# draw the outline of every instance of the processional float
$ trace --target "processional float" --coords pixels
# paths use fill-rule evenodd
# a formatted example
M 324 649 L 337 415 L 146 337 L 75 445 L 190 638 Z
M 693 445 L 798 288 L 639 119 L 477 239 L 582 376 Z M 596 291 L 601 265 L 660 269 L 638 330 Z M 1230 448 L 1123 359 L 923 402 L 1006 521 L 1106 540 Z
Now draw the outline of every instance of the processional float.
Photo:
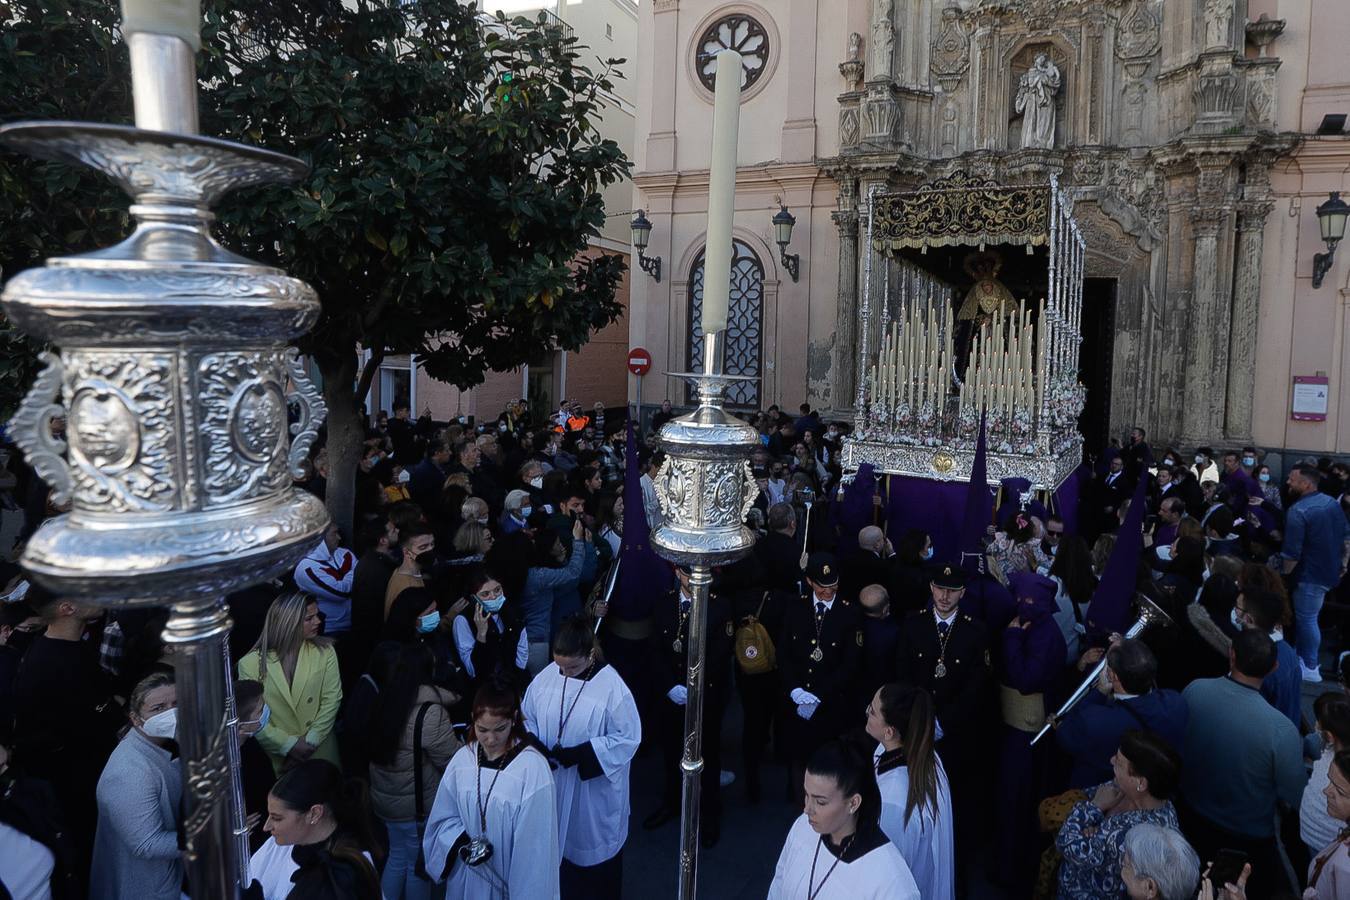
M 1086 396 L 1078 379 L 1084 249 L 1084 240 L 1072 216 L 1072 203 L 1053 176 L 1048 184 L 1019 186 L 979 180 L 958 172 L 912 191 L 887 193 L 875 188 L 865 199 L 866 234 L 853 433 L 844 442 L 842 463 L 849 472 L 868 462 L 880 473 L 943 481 L 964 481 L 969 478 L 983 409 L 988 417 L 987 471 L 991 485 L 1011 477 L 1026 478 L 1037 491 L 1054 492 L 1080 462 L 1082 440 L 1076 425 Z M 997 278 L 1000 259 L 990 248 L 1031 256 L 1043 247 L 1046 269 L 1033 288 L 1017 298 Z M 963 294 L 949 272 L 935 272 L 924 262 L 933 248 L 969 250 L 965 266 L 974 282 Z
M 200 9 L 196 0 L 124 0 L 122 32 L 130 52 L 136 127 L 72 122 L 21 122 L 0 127 L 3 144 L 36 157 L 93 167 L 112 178 L 131 196 L 135 230 L 117 246 L 49 261 L 11 277 L 0 298 L 5 313 L 18 328 L 57 347 L 10 425 L 10 435 L 67 513 L 44 522 L 27 543 L 20 562 L 33 580 L 59 596 L 111 608 L 169 606 L 164 638 L 173 656 L 179 699 L 179 741 L 183 768 L 185 857 L 192 898 L 236 898 L 247 875 L 248 849 L 239 794 L 236 731 L 226 639 L 231 626 L 224 595 L 288 571 L 317 540 L 328 520 L 321 501 L 292 487 L 292 477 L 317 436 L 325 405 L 288 343 L 307 331 L 320 315 L 315 291 L 283 272 L 226 251 L 210 236 L 211 206 L 230 189 L 300 179 L 307 166 L 289 156 L 198 135 L 195 54 L 200 46 Z M 67 442 L 54 438 L 50 423 L 67 417 Z M 288 426 L 288 404 L 301 408 L 300 422 Z

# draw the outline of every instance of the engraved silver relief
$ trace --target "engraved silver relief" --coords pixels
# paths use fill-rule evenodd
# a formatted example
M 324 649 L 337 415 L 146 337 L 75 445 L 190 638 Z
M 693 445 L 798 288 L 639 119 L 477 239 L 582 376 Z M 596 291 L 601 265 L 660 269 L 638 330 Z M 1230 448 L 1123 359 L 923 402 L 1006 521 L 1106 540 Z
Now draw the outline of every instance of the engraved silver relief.
M 64 368 L 59 358 L 54 353 L 44 352 L 38 357 L 45 365 L 9 423 L 8 430 L 13 441 L 23 452 L 28 463 L 42 480 L 51 488 L 51 501 L 60 507 L 69 502 L 72 484 L 69 466 L 64 458 L 68 444 L 51 433 L 53 420 L 64 417 L 66 410 L 54 399 L 59 395 L 64 378 Z
M 326 417 L 327 410 L 325 401 L 298 358 L 298 351 L 291 347 L 286 354 L 286 361 L 289 373 L 296 390 L 287 396 L 287 400 L 299 403 L 301 419 L 290 427 L 293 435 L 288 462 L 292 475 L 298 478 L 304 475 L 302 464 L 318 436 L 319 430 Z
M 129 356 L 92 351 L 66 351 L 66 394 L 70 396 L 69 459 L 75 489 L 73 499 L 76 508 L 95 512 L 167 512 L 175 507 L 175 408 L 172 381 L 175 358 L 166 353 Z

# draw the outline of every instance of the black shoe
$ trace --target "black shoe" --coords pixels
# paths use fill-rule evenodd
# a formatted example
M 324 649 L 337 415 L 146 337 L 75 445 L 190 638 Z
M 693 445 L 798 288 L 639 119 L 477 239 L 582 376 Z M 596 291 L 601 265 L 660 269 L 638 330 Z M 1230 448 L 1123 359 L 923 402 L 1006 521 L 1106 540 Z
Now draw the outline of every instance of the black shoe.
M 716 822 L 711 822 L 700 827 L 700 840 L 701 846 L 705 849 L 710 849 L 716 846 L 720 838 L 720 824 Z
M 676 811 L 664 806 L 659 808 L 652 814 L 643 820 L 642 827 L 647 830 L 653 830 L 661 827 L 673 819 L 679 814 Z

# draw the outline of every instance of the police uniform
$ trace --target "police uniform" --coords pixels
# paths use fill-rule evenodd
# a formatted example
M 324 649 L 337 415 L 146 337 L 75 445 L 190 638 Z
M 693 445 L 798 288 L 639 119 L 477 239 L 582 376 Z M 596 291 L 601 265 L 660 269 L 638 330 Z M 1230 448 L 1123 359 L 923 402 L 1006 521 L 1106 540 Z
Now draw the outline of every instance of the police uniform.
M 862 709 L 858 704 L 856 687 L 862 661 L 862 618 L 860 609 L 837 594 L 830 603 L 823 603 L 809 590 L 785 610 L 782 638 L 777 649 L 782 671 L 782 684 L 792 708 L 785 720 L 792 760 L 802 765 L 817 748 L 863 720 Z M 838 566 L 830 554 L 813 554 L 808 561 L 807 579 L 825 588 L 838 586 Z M 813 697 L 818 702 L 801 702 Z
M 979 804 L 984 778 L 978 761 L 983 721 L 989 716 L 990 662 L 988 632 L 982 623 L 958 610 L 951 620 L 941 620 L 930 602 L 927 608 L 908 617 L 901 625 L 897 654 L 897 674 L 900 681 L 926 689 L 933 696 L 936 717 L 944 735 L 936 746 L 950 779 L 958 855 L 968 856 L 978 836 L 974 829 L 980 819 Z M 946 565 L 934 572 L 930 583 L 939 588 L 959 590 L 966 588 L 965 573 L 956 565 Z
M 643 824 L 648 828 L 658 827 L 679 814 L 682 775 L 680 768 L 684 744 L 686 703 L 676 703 L 670 696 L 672 689 L 687 686 L 690 620 L 692 609 L 677 587 L 656 604 L 653 637 L 649 646 L 653 683 L 656 688 L 658 733 L 664 759 L 662 804 Z M 704 677 L 703 734 L 702 745 L 703 767 L 701 825 L 703 841 L 709 846 L 717 840 L 720 817 L 721 728 L 730 688 L 734 628 L 730 604 L 717 594 L 710 592 L 707 607 Z

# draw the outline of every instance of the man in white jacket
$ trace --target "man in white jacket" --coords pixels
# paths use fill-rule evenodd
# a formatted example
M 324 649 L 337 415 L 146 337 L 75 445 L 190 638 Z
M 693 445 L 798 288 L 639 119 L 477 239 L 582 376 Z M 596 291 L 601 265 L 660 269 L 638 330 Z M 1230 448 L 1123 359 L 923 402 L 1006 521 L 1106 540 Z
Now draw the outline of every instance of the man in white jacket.
M 354 552 L 339 546 L 341 538 L 337 525 L 329 524 L 321 541 L 294 569 L 294 579 L 299 589 L 315 597 L 325 618 L 324 633 L 330 636 L 349 632 L 351 627 L 351 588 L 357 561 Z

